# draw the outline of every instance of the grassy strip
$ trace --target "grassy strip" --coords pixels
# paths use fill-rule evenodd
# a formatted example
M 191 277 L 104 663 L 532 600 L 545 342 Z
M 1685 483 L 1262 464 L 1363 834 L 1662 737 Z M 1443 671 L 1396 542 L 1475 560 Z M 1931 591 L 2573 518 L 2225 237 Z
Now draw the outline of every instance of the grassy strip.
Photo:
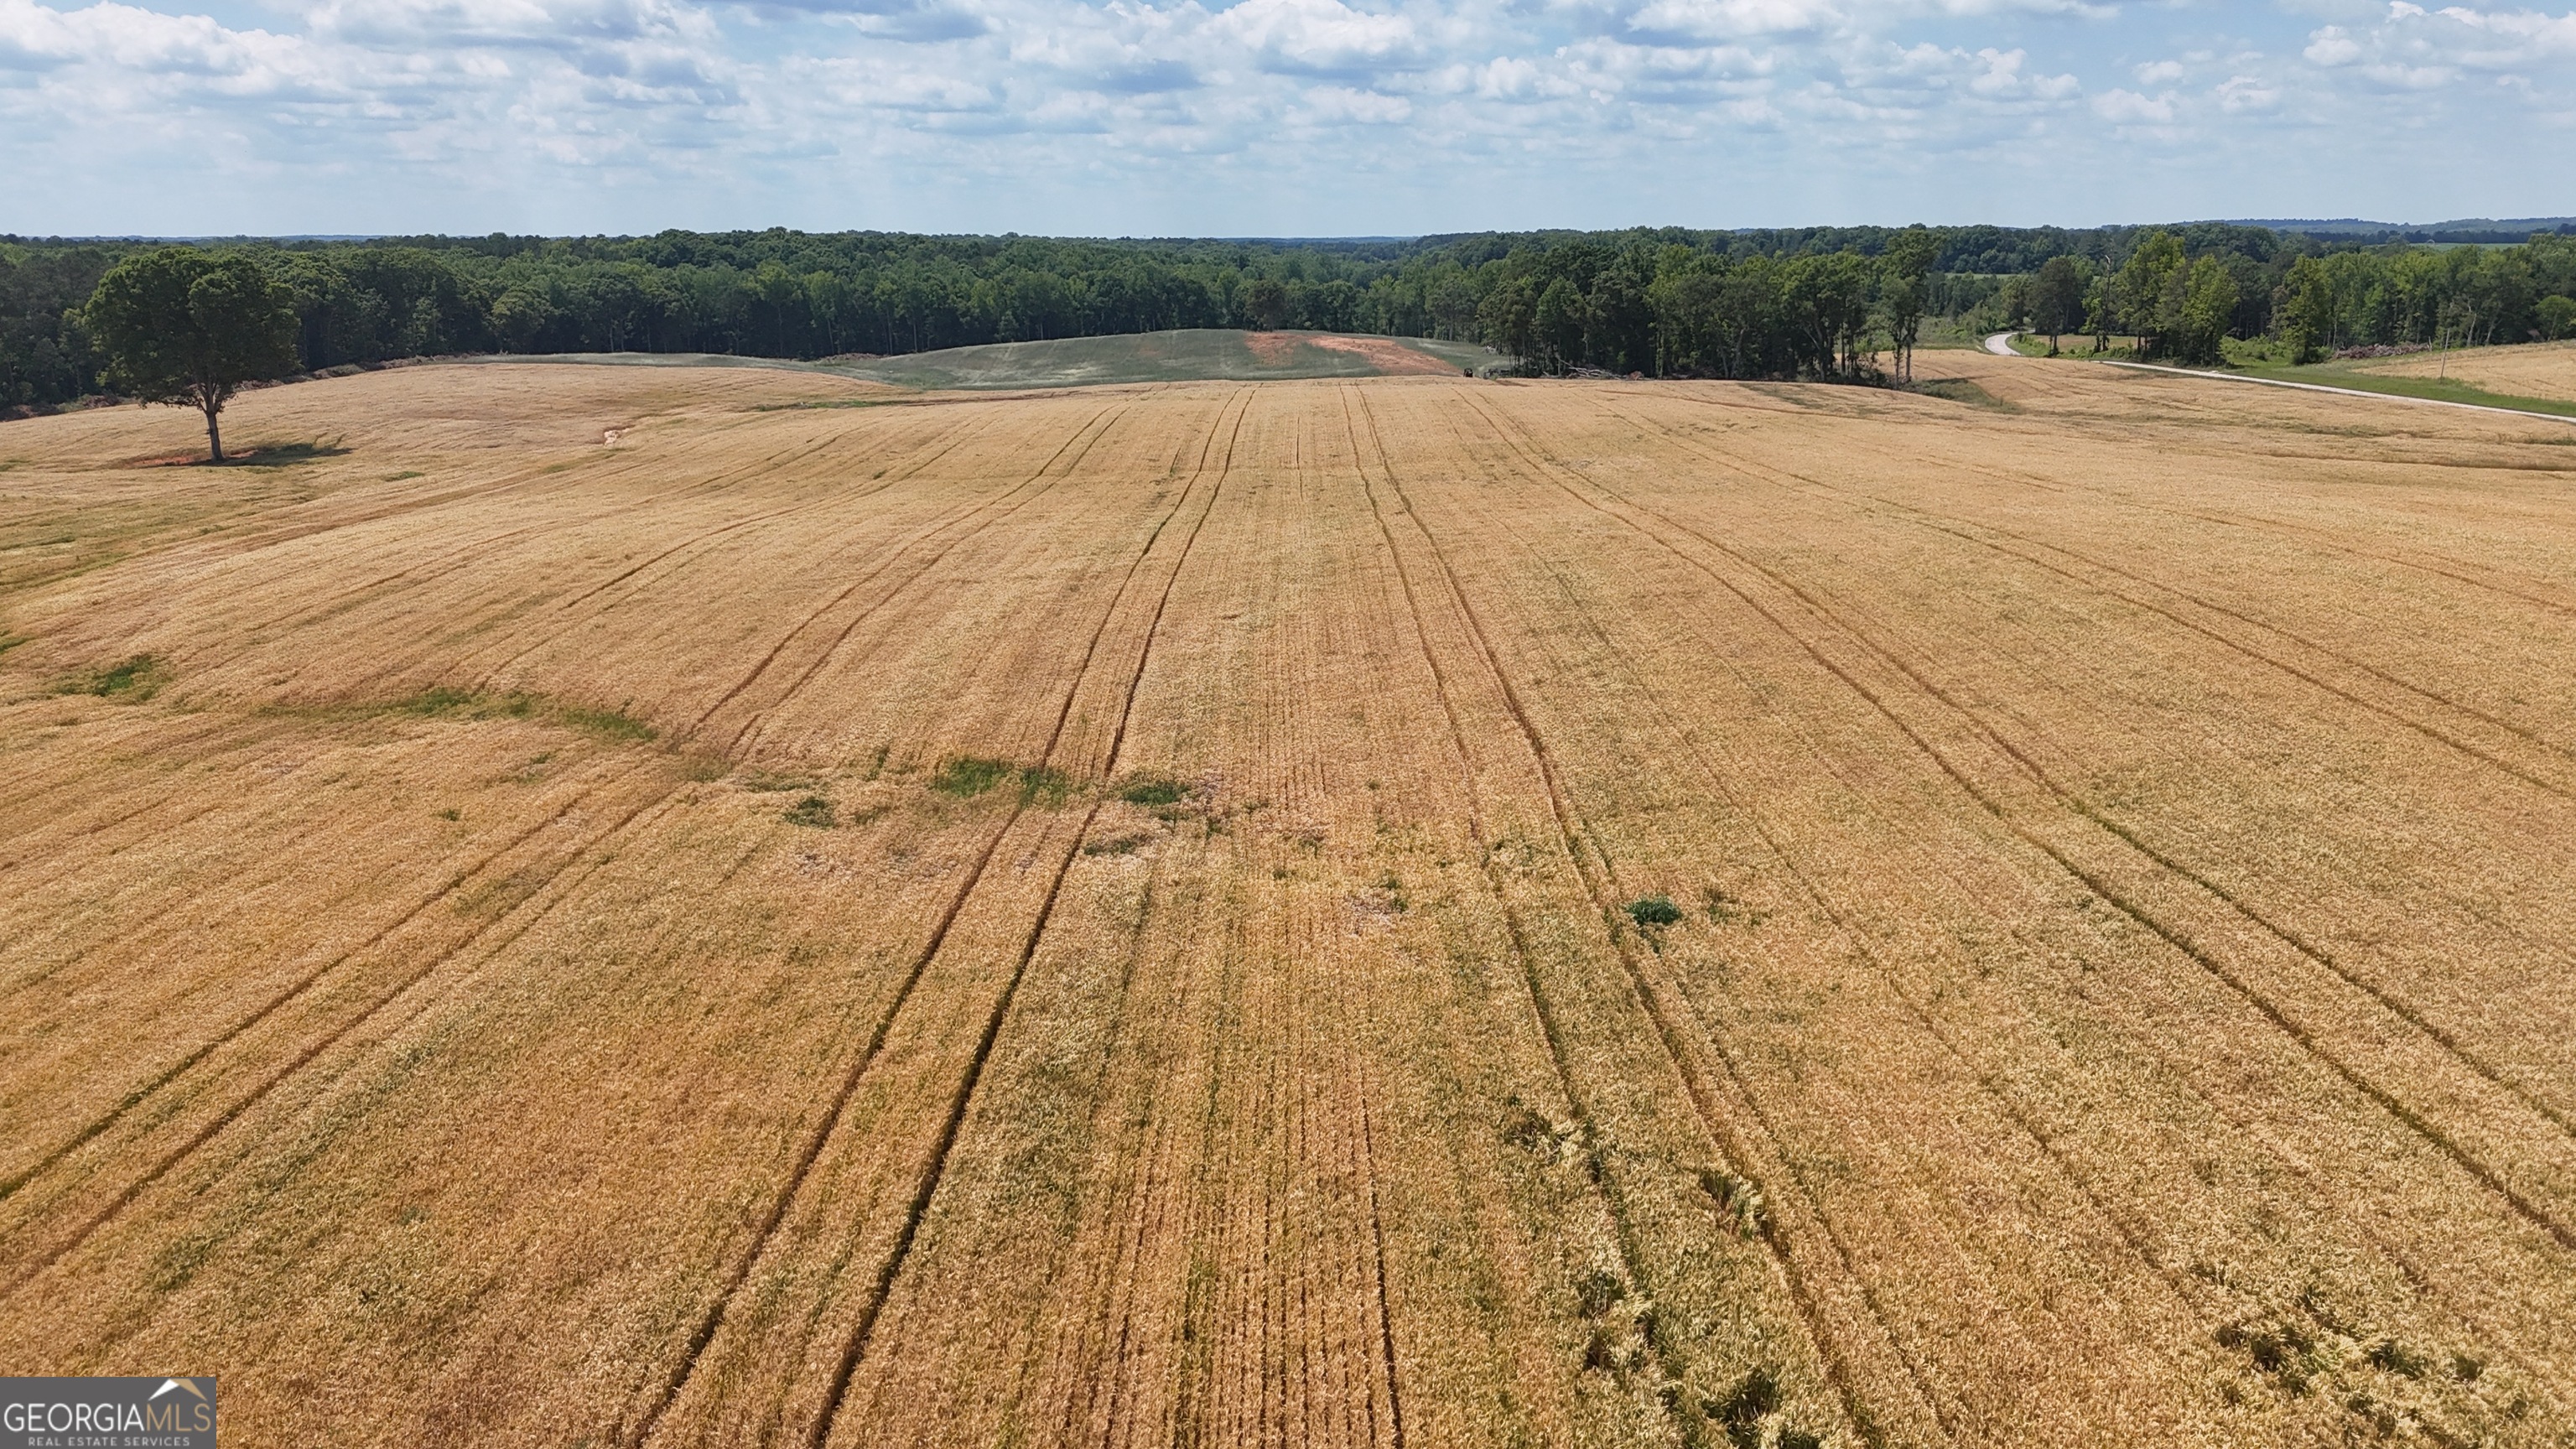
M 2248 377 L 2338 387 L 2390 395 L 2576 418 L 2576 402 L 2496 394 L 2453 380 L 2396 376 L 2339 370 L 2323 366 L 2296 366 L 2284 364 L 2256 364 L 2231 367 L 2225 371 Z
M 397 700 L 356 704 L 308 706 L 268 705 L 260 712 L 335 720 L 377 718 L 398 714 L 437 718 L 528 720 L 576 731 L 608 743 L 638 743 L 655 738 L 655 728 L 623 712 L 580 705 L 524 691 L 495 694 L 440 686 Z
M 2346 388 L 2356 391 L 2576 418 L 2576 402 L 2493 393 L 2459 381 L 2362 372 L 2334 363 L 2299 365 L 2247 357 L 2240 353 L 2221 366 L 2184 369 L 2266 380 Z M 2025 333 L 2014 335 L 2009 345 L 2022 356 L 2048 357 L 2045 340 Z M 2061 358 L 2133 360 L 2133 350 L 2120 348 L 2097 354 L 2088 348 L 2066 348 Z

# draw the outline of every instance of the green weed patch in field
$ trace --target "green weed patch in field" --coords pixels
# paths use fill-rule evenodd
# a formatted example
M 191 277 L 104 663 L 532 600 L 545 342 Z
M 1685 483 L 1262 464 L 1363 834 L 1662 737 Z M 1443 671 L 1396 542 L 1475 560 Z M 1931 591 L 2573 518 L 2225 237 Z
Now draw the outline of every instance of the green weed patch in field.
M 783 813 L 783 818 L 789 823 L 805 827 L 827 829 L 833 828 L 837 822 L 836 808 L 830 800 L 820 795 L 808 795 Z
M 137 654 L 120 661 L 65 680 L 53 691 L 59 695 L 84 694 L 102 698 L 122 697 L 137 701 L 150 699 L 168 679 L 169 671 L 165 663 L 152 654 Z
M 1963 379 L 1932 379 L 1919 381 L 1910 385 L 1909 390 L 1951 401 L 2002 411 L 2019 411 L 2017 407 L 1994 396 L 1975 381 Z
M 652 739 L 657 733 L 651 726 L 624 713 L 623 709 L 605 710 L 573 705 L 558 705 L 551 712 L 552 721 L 611 742 L 640 742 Z
M 1658 894 L 1634 900 L 1625 909 L 1630 918 L 1641 928 L 1655 928 L 1669 926 L 1682 920 L 1683 911 L 1666 895 Z
M 645 742 L 656 736 L 654 727 L 617 709 L 604 709 L 556 700 L 544 695 L 521 691 L 497 695 L 449 686 L 435 686 L 384 705 L 332 708 L 313 711 L 291 709 L 283 712 L 357 716 L 394 713 L 436 718 L 525 719 L 573 730 L 613 743 Z
M 972 798 L 990 791 L 1018 773 L 1018 767 L 1010 762 L 986 757 L 953 756 L 942 760 L 934 771 L 929 783 L 932 790 L 959 798 Z
M 1020 803 L 1042 802 L 1049 808 L 1059 808 L 1073 793 L 1074 781 L 1062 772 L 1041 765 L 1020 771 Z
M 1132 776 L 1116 790 L 1117 798 L 1127 803 L 1150 808 L 1174 805 L 1185 799 L 1189 792 L 1188 786 L 1168 777 L 1153 775 Z

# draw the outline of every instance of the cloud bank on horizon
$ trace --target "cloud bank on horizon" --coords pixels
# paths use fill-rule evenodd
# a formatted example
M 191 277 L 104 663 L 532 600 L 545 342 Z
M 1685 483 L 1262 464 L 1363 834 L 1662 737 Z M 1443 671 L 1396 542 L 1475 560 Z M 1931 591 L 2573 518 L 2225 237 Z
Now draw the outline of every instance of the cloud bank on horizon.
M 2088 223 L 2189 217 L 2366 215 L 2398 220 L 2576 213 L 2576 10 L 2352 0 L 806 0 L 0 0 L 0 141 L 17 176 L 0 202 L 0 230 L 23 233 L 616 232 L 771 225 L 1078 234 L 1335 235 L 1653 223 L 1719 226 L 1908 220 Z

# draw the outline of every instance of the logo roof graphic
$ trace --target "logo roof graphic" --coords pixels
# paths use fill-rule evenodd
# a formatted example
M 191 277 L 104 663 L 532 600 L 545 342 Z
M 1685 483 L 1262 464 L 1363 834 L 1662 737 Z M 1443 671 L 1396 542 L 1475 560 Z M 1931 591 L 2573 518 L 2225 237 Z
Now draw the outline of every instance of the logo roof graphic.
M 206 1396 L 190 1379 L 176 1378 L 168 1378 L 148 1397 L 147 1402 L 155 1400 L 175 1389 L 182 1389 L 204 1402 Z

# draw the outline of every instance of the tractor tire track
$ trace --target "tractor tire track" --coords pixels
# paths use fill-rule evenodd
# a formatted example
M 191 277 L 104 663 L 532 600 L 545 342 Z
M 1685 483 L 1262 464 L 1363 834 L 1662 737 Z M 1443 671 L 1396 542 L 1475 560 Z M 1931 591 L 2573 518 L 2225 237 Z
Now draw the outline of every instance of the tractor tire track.
M 2561 799 L 2576 800 L 2576 789 L 2538 774 L 2487 749 L 2356 694 L 2297 665 L 2153 602 L 2102 584 L 2046 560 L 1944 524 L 1925 511 L 1878 495 L 1845 489 L 1794 471 L 1750 462 L 1699 446 L 1694 440 L 1611 410 L 1618 417 L 1649 429 L 1719 465 L 1784 489 L 1828 497 L 1849 507 L 1858 498 L 1907 515 L 1908 521 L 2011 557 L 2155 615 L 2355 707 L 2388 720 Z M 2044 543 L 1987 523 L 1973 526 L 2073 558 L 2089 566 L 2282 637 L 2395 688 L 2507 732 L 2561 757 L 2576 761 L 2576 751 L 2525 728 L 2412 683 L 2290 631 L 2058 545 Z M 1808 486 L 1802 490 L 1779 481 L 1782 476 Z M 1989 469 L 1976 469 L 1987 476 L 2002 476 Z
M 1764 817 L 1727 783 L 1732 773 L 1709 756 L 1695 733 L 1683 727 L 1668 700 L 1611 640 L 1559 569 L 1541 558 L 1540 565 L 1557 584 L 1567 610 L 1581 619 L 1604 657 L 1618 662 L 1629 683 L 1646 696 L 1668 733 L 1700 766 L 1699 779 L 1710 782 L 1734 814 L 1746 821 L 1768 855 L 1834 931 L 1836 937 L 1876 976 L 1887 995 L 1962 1076 L 1976 1084 L 1980 1096 L 2039 1156 L 2056 1183 L 2076 1195 L 2134 1258 L 2172 1293 L 2175 1303 L 2189 1312 L 2197 1295 L 2192 1280 L 2155 1252 L 2137 1225 L 2108 1201 L 2015 1096 L 2005 1091 L 1996 1073 L 1981 1064 L 1935 1018 L 1842 907 L 1800 865 Z M 1594 842 L 1616 899 L 1632 894 L 1618 868 Z M 1957 1235 L 1958 1247 L 1996 1272 L 1999 1267 L 1974 1236 Z M 1688 991 L 1676 984 L 1676 993 L 1704 1032 L 1708 1017 Z M 1928 1197 L 1940 1198 L 1942 1189 L 1915 1177 Z M 1739 668 L 1728 666 L 1746 685 Z
M 526 933 L 583 884 L 614 852 L 591 861 L 594 851 L 647 813 L 668 804 L 678 792 L 674 788 L 646 798 L 572 852 L 516 906 L 428 962 L 354 1016 L 306 1046 L 175 1149 L 162 1157 L 90 1219 L 0 1288 L 0 1302 L 12 1297 L 84 1244 L 152 1186 L 338 1042 L 390 1009 L 445 965 L 477 947 L 491 934 L 520 916 L 527 903 L 548 892 L 573 865 L 587 861 L 590 865 L 483 954 L 484 962 Z
M 628 1428 L 621 1425 L 615 1438 L 629 1448 L 647 1443 L 671 1406 L 684 1393 L 707 1349 L 726 1320 L 732 1304 L 767 1249 L 841 1121 L 852 1099 L 976 886 L 980 883 L 1004 838 L 1030 808 L 1025 796 L 987 840 L 957 891 L 951 897 L 863 1047 L 846 1070 L 829 1105 L 813 1127 L 773 1202 L 699 1319 L 670 1374 Z M 1163 531 L 1187 502 L 1191 488 L 1185 488 L 1173 507 L 1151 533 L 1104 610 L 1063 698 L 1042 762 L 1053 756 L 1103 637 L 1118 613 L 1117 604 L 1146 562 Z M 828 1434 L 830 1419 L 849 1375 L 844 1373 L 832 1396 L 832 1407 L 817 1419 L 812 1436 Z M 1048 461 L 1049 466 L 1112 410 L 1105 408 L 1082 426 Z M 893 1283 L 890 1275 L 866 1312 L 865 1323 L 871 1325 Z M 727 697 L 745 687 L 777 656 L 775 648 Z M 1051 910 L 1061 871 L 1050 889 L 1045 909 Z M 913 1231 L 919 1216 L 909 1217 L 905 1233 Z M 1248 407 L 1249 388 L 1237 396 Z M 1078 853 L 1081 837 L 1077 833 L 1073 850 Z M 1242 412 L 1238 410 L 1235 426 L 1239 432 Z M 852 1357 L 849 1371 L 854 1373 L 858 1359 Z M 1019 487 L 1043 474 L 1042 469 Z M 1034 953 L 1035 932 L 1028 950 Z
M 2143 841 L 2134 827 L 2118 821 L 2059 783 L 2042 768 L 1979 721 L 1979 730 L 2005 750 L 2020 766 L 2079 812 L 2167 869 L 2220 900 L 2251 923 L 2365 995 L 2452 1054 L 2464 1066 L 2556 1127 L 2562 1134 L 2576 1139 L 2576 1123 L 2565 1112 L 2541 1099 L 2448 1030 L 2428 1019 L 2409 999 L 2370 980 L 2299 931 L 2277 921 L 2195 869 Z M 2084 587 L 2094 589 L 2168 619 L 2180 627 L 2202 634 L 2249 658 L 2287 673 L 2337 698 L 2344 699 L 2501 768 L 2513 776 L 2563 798 L 2576 800 L 2576 793 L 2507 765 L 2464 743 L 2453 740 L 2389 710 L 2360 699 L 2326 681 L 2149 602 L 2102 586 L 2035 556 L 2008 549 L 1940 523 L 1920 510 L 1865 495 L 1859 495 L 1920 517 L 1908 519 L 1919 526 L 2023 560 Z M 1587 479 L 1591 486 L 1717 548 L 1771 578 L 1856 638 L 1858 633 L 1806 594 L 1668 515 L 1639 504 Z M 2257 627 L 2275 631 L 2353 667 L 2377 674 L 2370 666 L 2219 606 L 2207 604 L 2180 590 L 2167 591 Z M 1921 687 L 1964 716 L 1965 708 L 1887 651 L 1872 645 L 1873 652 L 1893 663 Z M 2052 549 L 2151 588 L 2167 587 L 2061 548 L 1995 529 L 2036 547 Z M 1759 475 L 1757 471 L 1722 455 L 1703 451 L 1711 461 Z M 1814 486 L 1846 502 L 1852 495 L 1822 483 Z M 2535 943 L 2563 955 L 2565 948 L 2560 942 Z M 2536 743 L 2566 754 L 2560 746 L 2527 734 Z M 2383 675 L 2394 686 L 2411 690 L 2415 687 Z M 2502 721 L 2490 721 L 2508 729 L 2515 728 Z M 2414 691 L 2439 700 L 2427 691 Z
M 1079 468 L 1090 452 L 1131 410 L 1122 406 L 1113 413 L 1106 409 L 1090 421 L 1102 424 L 1094 431 L 1088 423 L 1027 480 L 975 509 L 1001 504 L 1022 490 L 1043 480 L 1046 484 L 1002 512 L 950 540 L 917 571 L 877 601 L 860 610 L 816 656 L 813 661 L 766 706 L 752 712 L 723 750 L 728 758 L 740 759 L 756 747 L 766 726 L 780 708 L 797 695 L 838 656 L 858 630 L 913 581 L 930 573 L 955 549 L 1011 517 L 1051 491 Z M 757 666 L 704 713 L 691 729 L 692 735 L 725 704 L 754 682 L 804 630 L 817 622 L 880 572 L 882 567 L 835 595 L 780 641 Z M 1061 460 L 1062 468 L 1049 476 Z
M 905 483 L 966 442 L 974 433 L 990 429 L 988 419 L 971 419 L 943 436 L 953 437 L 949 444 L 922 458 L 909 471 L 847 496 L 825 491 L 824 496 L 779 508 L 693 535 L 557 606 L 560 613 L 686 550 L 702 550 L 724 536 L 753 525 L 862 500 Z M 729 475 L 683 488 L 678 493 L 719 489 L 768 471 L 784 462 L 810 457 L 843 440 L 840 434 L 799 451 L 779 455 Z M 511 667 L 559 638 L 551 635 L 529 643 L 484 669 L 476 688 L 484 689 Z M 617 607 L 623 599 L 613 601 L 589 617 L 594 620 Z M 474 656 L 470 654 L 450 668 L 460 667 Z M 671 572 L 687 567 L 686 561 Z M 864 547 L 863 542 L 847 546 Z
M 1647 983 L 1584 861 L 1553 760 L 1501 665 L 1452 565 L 1402 488 L 1367 400 L 1362 395 L 1360 406 L 1380 468 L 1437 566 L 1452 604 L 1464 624 L 1484 670 L 1522 734 L 1545 792 L 1561 847 L 1609 932 L 1639 1006 L 1656 1027 L 1661 1047 L 1692 1099 L 1694 1110 L 1717 1151 L 1739 1167 L 1754 1167 L 1755 1159 L 1717 1110 L 1680 1049 L 1678 1035 Z M 1826 1316 L 1813 1288 L 1777 1229 L 1766 1223 L 1761 1234 L 1848 1422 L 1865 1433 L 1875 1420 L 1861 1401 L 1850 1361 L 1825 1326 Z M 1834 1230 L 1811 1203 L 1810 1210 L 1828 1235 L 1848 1280 L 1858 1288 L 1890 1350 L 1902 1366 L 1924 1412 L 1938 1424 L 1946 1438 L 1956 1433 L 1913 1361 L 1903 1351 L 1885 1313 Z M 1564 1048 L 1515 914 L 1506 902 L 1503 909 L 1524 967 L 1533 1004 L 1572 1107 L 1585 1112 L 1566 1073 Z M 1439 690 L 1450 719 L 1453 744 L 1467 769 L 1464 740 L 1445 682 Z M 1504 896 L 1489 844 L 1483 851 L 1489 882 L 1499 901 Z M 1757 1121 L 1783 1163 L 1775 1134 L 1756 1106 Z M 1733 1062 L 1720 1053 L 1740 1093 L 1751 1101 Z M 1420 632 L 1422 616 L 1409 579 L 1405 588 Z M 1686 1432 L 1699 1428 L 1685 1412 L 1675 1427 Z M 1382 530 L 1386 527 L 1382 509 L 1377 511 Z M 1481 807 L 1471 802 L 1471 820 Z M 1623 1250 L 1633 1257 L 1635 1249 L 1623 1243 Z M 1385 541 L 1394 549 L 1391 531 Z
M 1535 962 L 1527 928 L 1504 885 L 1494 842 L 1484 816 L 1482 794 L 1448 677 L 1431 645 L 1429 629 L 1416 586 L 1361 460 L 1358 427 L 1349 410 L 1349 389 L 1343 388 L 1344 419 L 1353 454 L 1355 470 L 1412 617 L 1418 650 L 1430 674 L 1446 720 L 1450 754 L 1455 758 L 1466 796 L 1466 821 L 1488 891 L 1504 923 L 1535 1025 L 1539 1026 L 1560 1100 L 1566 1103 L 1589 1151 L 1599 1132 L 1588 1094 L 1575 1085 L 1561 1026 Z M 1605 1221 L 1611 1223 L 1623 1279 L 1651 1298 L 1656 1294 L 1655 1275 L 1644 1270 L 1634 1230 L 1616 1199 L 1609 1165 L 1590 1175 L 1592 1197 Z M 1663 1404 L 1666 1426 L 1685 1443 L 1690 1439 L 1672 1402 Z M 1680 1369 L 1659 1351 L 1655 1362 L 1664 1381 L 1682 1382 Z M 1387 456 L 1370 420 L 1378 470 L 1393 479 Z M 1847 1380 L 1836 1365 L 1832 1376 L 1849 1412 L 1853 1402 Z
M 2029 828 L 1903 718 L 1882 697 L 1724 575 L 1694 559 L 1695 566 L 1748 605 L 1890 721 L 1976 803 L 2073 877 L 2222 983 L 2319 1062 L 2496 1195 L 2513 1213 L 2566 1249 L 2576 1250 L 2576 1233 L 2444 1131 L 2330 1049 L 2287 1010 L 2191 938 Z M 1704 533 L 1586 479 L 1588 485 L 1694 539 L 1799 600 L 1866 653 L 1901 674 L 1955 714 L 2075 814 L 2101 828 L 2162 869 L 2233 906 L 2228 898 L 2060 785 L 1979 716 L 1790 581 Z M 1652 540 L 1659 535 L 1589 498 L 1560 478 L 1559 485 L 1570 495 Z M 2266 930 L 2296 951 L 2297 942 Z M 1518 453 L 1520 444 L 1497 430 Z M 2260 928 L 2265 923 L 2249 914 L 2245 918 Z
M 695 738 L 712 717 L 759 680 L 797 638 L 900 561 L 912 546 L 970 519 L 1043 480 L 1053 483 L 1047 476 L 1070 451 L 1075 455 L 1066 468 L 1067 475 L 1128 410 L 1112 405 L 1094 414 L 1030 475 L 1002 492 L 962 506 L 919 528 L 889 550 L 884 560 L 823 602 L 790 629 L 682 732 L 682 738 Z M 861 610 L 819 658 L 767 707 L 756 711 L 727 745 L 728 754 L 744 745 L 747 734 L 820 670 L 823 662 L 869 618 L 912 583 L 925 576 L 962 543 L 979 535 L 996 520 L 987 520 L 944 543 L 923 565 L 895 584 L 885 595 Z
M 1696 733 L 1684 727 L 1669 701 L 1611 640 L 1554 564 L 1540 563 L 1557 584 L 1567 610 L 1580 618 L 1604 657 L 1618 662 L 1630 683 L 1646 696 L 1670 738 L 1688 753 L 1731 812 L 1747 822 L 1767 854 L 1859 959 L 1867 963 L 1889 994 L 1964 1075 L 1976 1082 L 1989 1101 L 2055 1168 L 2063 1184 L 2081 1195 L 2145 1265 L 2179 1287 L 2174 1271 L 2149 1250 L 2121 1213 L 2116 1213 L 2031 1120 L 2023 1107 L 1998 1087 L 1994 1074 L 1977 1064 L 1904 985 L 1901 977 L 1839 903 L 1802 867 L 1761 812 L 1745 801 L 1728 782 L 1732 773 L 1707 754 Z M 1602 856 L 1614 884 L 1618 884 L 1618 867 Z M 1742 684 L 1752 687 L 1732 661 L 1728 666 Z M 1832 761 L 1819 761 L 1820 767 L 1832 769 Z M 1613 894 L 1626 895 L 1625 885 Z
M 989 1018 L 892 1252 L 846 1345 L 823 1409 L 808 1436 L 809 1449 L 822 1449 L 871 1342 L 874 1328 L 908 1259 L 922 1219 L 934 1197 L 996 1041 L 1049 923 L 1063 884 L 1101 809 L 1096 798 L 1070 837 L 1037 916 L 1026 937 L 1007 985 Z M 1135 703 L 1172 594 L 1206 522 L 1221 497 L 1253 392 L 1244 389 L 1212 488 L 1182 542 L 1157 594 L 1101 765 L 1101 784 L 1114 780 Z M 1139 570 L 1163 532 L 1186 505 L 1197 476 L 1149 538 L 1136 566 Z M 1074 690 L 1069 690 L 1045 759 L 1049 764 L 1079 688 L 1080 674 Z M 1117 611 L 1115 598 L 1092 642 L 1094 650 Z M 1199 474 L 1205 475 L 1207 454 L 1203 452 Z M 1093 657 L 1086 651 L 1084 674 Z
M 602 782 L 580 792 L 555 810 L 424 894 L 366 938 L 318 966 L 130 1092 L 106 1112 L 93 1119 L 31 1167 L 0 1181 L 0 1201 L 4 1201 L 31 1181 L 110 1128 L 147 1099 L 218 1050 L 300 998 L 340 966 L 382 942 L 497 861 L 563 819 L 606 784 Z

